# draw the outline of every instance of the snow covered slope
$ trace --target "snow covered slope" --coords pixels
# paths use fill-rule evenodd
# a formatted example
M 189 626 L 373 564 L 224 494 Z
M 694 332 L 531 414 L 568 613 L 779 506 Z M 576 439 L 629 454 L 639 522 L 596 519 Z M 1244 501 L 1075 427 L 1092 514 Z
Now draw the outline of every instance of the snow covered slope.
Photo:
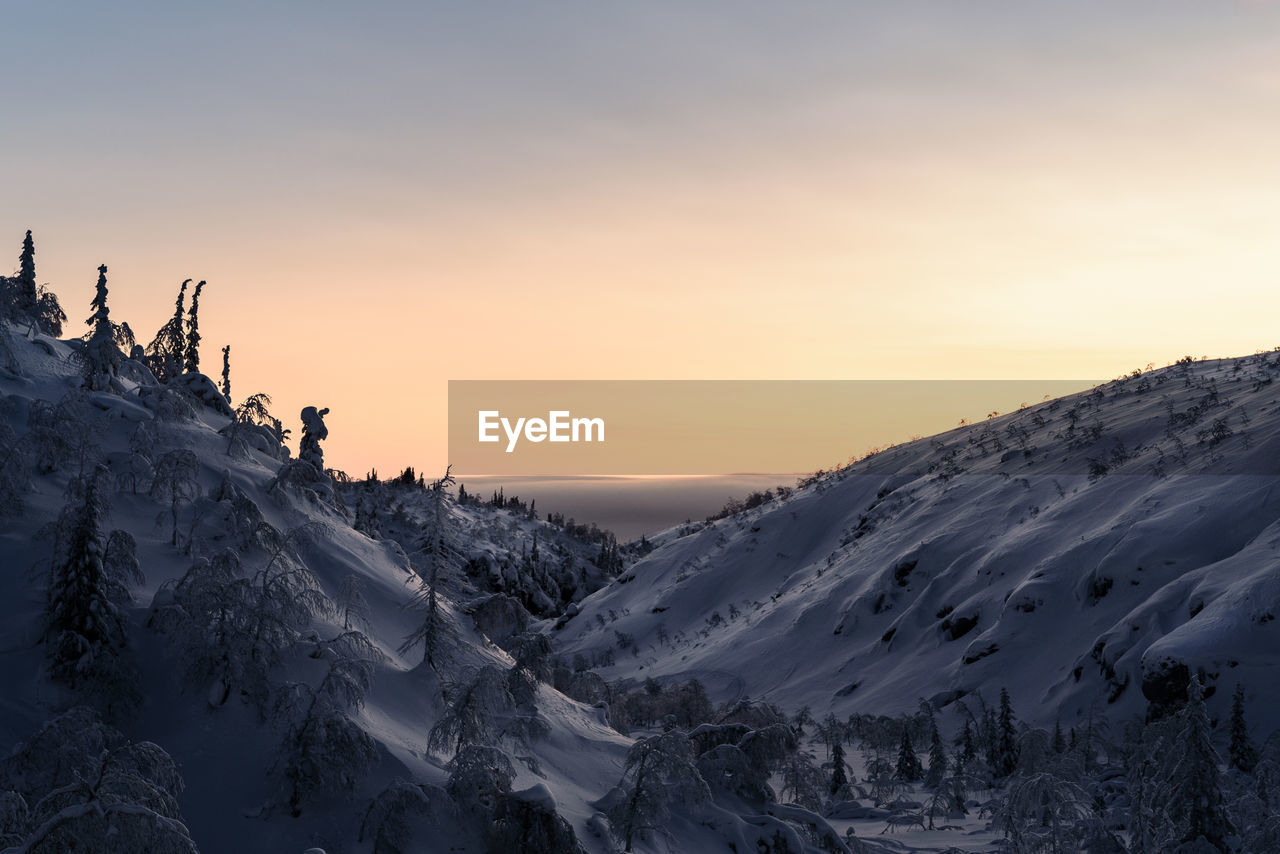
M 975 692 L 990 701 L 1007 685 L 1021 714 L 1031 723 L 1075 722 L 1091 715 L 1120 720 L 1183 691 L 1188 671 L 1203 671 L 1218 715 L 1238 681 L 1270 712 L 1267 728 L 1280 725 L 1280 553 L 1280 355 L 1269 353 L 1233 360 L 1183 362 L 884 451 L 750 511 L 708 525 L 673 529 L 654 541 L 660 547 L 581 605 L 581 612 L 552 631 L 559 653 L 582 656 L 610 678 L 701 679 L 721 700 L 744 692 L 791 710 L 891 713 L 910 711 L 924 697 L 942 704 Z
M 591 851 L 605 844 L 586 829 L 593 802 L 617 782 L 628 740 L 603 724 L 599 711 L 567 699 L 546 686 L 511 677 L 513 658 L 483 634 L 462 605 L 481 593 L 452 565 L 441 580 L 442 640 L 435 669 L 424 666 L 421 643 L 401 651 L 402 643 L 422 624 L 421 561 L 390 539 L 373 539 L 352 527 L 347 511 L 326 496 L 326 482 L 289 474 L 289 456 L 260 427 L 248 426 L 232 441 L 225 413 L 151 381 L 124 381 L 125 392 L 82 392 L 73 346 L 11 326 L 6 333 L 12 359 L 0 375 L 5 511 L 0 521 L 0 743 L 6 752 L 84 696 L 49 677 L 44 633 L 47 572 L 59 546 L 53 523 L 63 506 L 79 507 L 67 486 L 100 464 L 108 507 L 101 521 L 102 538 L 117 530 L 132 536 L 143 581 L 133 584 L 120 608 L 128 640 L 125 658 L 138 671 L 141 703 L 112 722 L 129 740 L 155 742 L 172 756 L 186 785 L 177 802 L 193 839 L 204 852 L 299 852 L 318 845 L 330 853 L 374 850 L 368 807 L 382 791 L 382 815 L 426 825 L 437 849 L 485 850 L 478 824 L 459 813 L 477 805 L 416 784 L 446 785 L 453 750 L 429 743 L 431 730 L 471 678 L 487 665 L 532 693 L 494 711 L 493 727 L 518 718 L 534 737 L 501 739 L 513 765 L 512 796 L 502 801 L 509 815 L 556 831 L 549 816 L 559 812 Z M 502 554 L 503 545 L 482 539 L 482 511 L 450 506 L 447 514 L 469 548 L 464 557 Z M 32 775 L 11 773 L 0 787 L 25 785 Z M 31 827 L 6 838 L 8 813 L 0 819 L 0 839 L 22 839 Z M 289 760 L 301 748 L 316 748 L 302 763 Z M 226 602 L 241 610 L 210 618 Z M 25 793 L 33 816 L 37 810 L 32 788 Z

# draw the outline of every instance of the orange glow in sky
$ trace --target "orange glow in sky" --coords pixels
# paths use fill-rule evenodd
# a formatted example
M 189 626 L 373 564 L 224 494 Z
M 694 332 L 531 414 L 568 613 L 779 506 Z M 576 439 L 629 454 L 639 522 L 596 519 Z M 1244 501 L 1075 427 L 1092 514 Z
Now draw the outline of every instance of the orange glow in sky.
M 0 57 L 12 98 L 0 151 L 0 247 L 15 265 L 24 229 L 35 230 L 38 276 L 58 293 L 78 333 L 100 262 L 110 265 L 112 310 L 147 340 L 168 315 L 180 280 L 208 279 L 200 314 L 208 366 L 231 343 L 234 397 L 265 390 L 294 432 L 303 405 L 330 407 L 326 460 L 353 473 L 444 467 L 447 379 L 834 379 L 1107 377 L 1189 354 L 1240 354 L 1280 345 L 1280 9 L 1261 3 L 938 4 L 909 11 L 892 4 L 645 3 L 611 10 L 583 2 L 475 7 L 483 4 L 297 4 L 293 12 L 87 4 L 79 15 L 37 5 L 6 13 L 22 44 Z

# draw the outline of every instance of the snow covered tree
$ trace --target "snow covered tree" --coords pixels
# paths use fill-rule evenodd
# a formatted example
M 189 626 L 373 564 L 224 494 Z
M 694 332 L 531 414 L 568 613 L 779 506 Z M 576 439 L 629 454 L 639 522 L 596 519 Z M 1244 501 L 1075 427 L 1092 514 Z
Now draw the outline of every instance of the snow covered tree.
M 200 487 L 197 478 L 200 466 L 199 461 L 194 452 L 187 449 L 177 449 L 165 453 L 156 463 L 150 489 L 150 495 L 155 499 L 168 502 L 172 530 L 171 545 L 178 546 L 178 509 L 183 502 L 190 502 L 200 495 Z
M 465 810 L 480 810 L 488 814 L 496 807 L 499 800 L 510 792 L 515 773 L 508 757 L 498 748 L 486 745 L 472 744 L 462 748 L 449 763 L 449 775 L 447 790 L 457 804 Z
M 776 799 L 768 783 L 768 778 L 759 771 L 741 750 L 734 745 L 721 743 L 699 754 L 696 761 L 698 773 L 713 791 L 725 792 L 754 804 L 762 805 Z
M 94 312 L 85 322 L 92 329 L 82 352 L 84 363 L 85 383 L 88 388 L 97 391 L 109 390 L 124 356 L 116 343 L 116 328 L 109 318 L 107 278 L 107 265 L 101 265 L 98 269 L 98 277 L 95 296 L 91 303 Z
M 360 632 L 346 631 L 335 638 L 321 643 L 312 657 L 324 659 L 329 667 L 317 686 L 297 682 L 286 684 L 277 701 L 275 719 L 289 722 L 280 754 L 280 771 L 287 783 L 289 812 L 295 817 L 300 816 L 305 802 L 313 794 L 348 792 L 377 762 L 378 752 L 374 740 L 349 717 L 349 712 L 360 707 L 372 683 L 374 663 L 381 656 L 373 644 Z
M 269 395 L 261 392 L 248 396 L 235 410 L 231 422 L 222 432 L 228 439 L 226 453 L 229 457 L 236 448 L 247 454 L 248 441 L 253 433 L 258 436 L 257 442 L 261 447 L 266 448 L 265 438 L 269 437 L 270 442 L 278 446 L 278 436 L 269 428 L 275 421 L 269 410 L 272 401 Z
M 447 526 L 446 497 L 448 487 L 454 483 L 450 466 L 442 477 L 431 485 L 431 512 L 420 548 L 428 563 L 426 577 L 418 576 L 418 590 L 413 603 L 422 613 L 422 624 L 407 637 L 401 649 L 403 653 L 420 642 L 423 646 L 423 662 L 436 671 L 448 628 L 439 604 L 438 591 L 441 575 L 451 561 L 454 550 L 449 541 Z
M 320 441 L 327 437 L 328 433 L 322 418 L 329 413 L 329 409 L 318 410 L 314 407 L 307 407 L 302 410 L 303 431 L 299 446 L 299 456 L 297 460 L 285 460 L 267 491 L 280 496 L 287 488 L 311 502 L 326 502 L 342 508 L 332 480 L 325 470 Z
M 1017 732 L 1014 723 L 1014 718 L 1008 690 L 1002 687 L 1001 692 L 995 740 L 995 762 L 992 769 L 997 775 L 1003 777 L 1012 774 L 1018 763 Z
M 175 305 L 175 313 L 158 331 L 155 337 L 145 350 L 148 366 L 159 381 L 165 383 L 181 374 L 186 350 L 186 335 L 184 323 L 185 296 L 187 287 L 191 280 L 183 280 Z
M 958 742 L 962 764 L 973 762 L 977 755 L 977 746 L 975 740 L 970 720 L 967 716 L 963 721 L 961 733 L 958 738 Z
M 36 309 L 38 297 L 34 257 L 35 253 L 31 230 L 27 230 L 19 257 L 19 269 L 14 277 L 5 281 L 8 287 L 7 301 L 9 310 L 16 314 L 30 317 Z
M 294 557 L 293 545 L 309 529 L 306 525 L 276 539 L 266 566 L 246 576 L 238 553 L 227 548 L 208 558 L 199 558 L 178 583 L 157 592 L 150 624 L 169 635 L 179 653 L 187 686 L 206 691 L 210 706 L 221 706 L 235 691 L 265 715 L 272 691 L 271 675 L 279 663 L 283 652 L 297 643 L 301 633 L 314 617 L 330 613 L 330 604 L 313 575 Z
M 1016 778 L 994 812 L 992 825 L 994 829 L 1003 833 L 1013 854 L 1075 854 L 1084 838 L 1089 820 L 1094 818 L 1091 797 L 1080 785 L 1044 772 L 1025 777 Z
M 910 728 L 904 723 L 894 772 L 897 779 L 906 782 L 914 782 L 920 780 L 923 775 L 923 771 L 910 737 Z
M 1135 787 L 1131 849 L 1141 852 L 1162 851 L 1169 847 L 1193 844 L 1222 852 L 1230 851 L 1228 841 L 1234 831 L 1226 810 L 1221 784 L 1218 755 L 1212 744 L 1210 726 L 1198 677 L 1193 676 L 1189 684 L 1186 703 L 1175 715 L 1151 722 L 1144 730 L 1142 747 L 1136 758 L 1136 767 L 1131 773 Z
M 438 753 L 454 755 L 469 745 L 495 746 L 502 736 L 505 721 L 515 710 L 516 702 L 509 689 L 507 675 L 495 665 L 486 665 L 478 670 L 472 680 L 449 686 L 447 710 L 429 732 L 428 743 L 430 748 Z
M 206 281 L 200 280 L 193 291 L 190 307 L 187 313 L 183 365 L 184 373 L 200 373 L 199 347 L 201 339 L 198 324 L 198 316 L 199 298 Z
M 223 356 L 223 364 L 221 378 L 221 390 L 229 406 L 232 402 L 230 376 L 230 345 L 225 345 L 222 350 Z
M 16 848 L 22 844 L 29 824 L 29 809 L 25 800 L 19 793 L 12 791 L 0 791 L 0 846 L 7 848 Z
M 118 605 L 124 605 L 132 601 L 130 586 L 142 584 L 145 580 L 136 555 L 136 542 L 132 535 L 122 530 L 112 530 L 108 537 L 103 562 L 109 598 Z
M 832 749 L 832 758 L 831 762 L 832 768 L 831 778 L 827 789 L 833 797 L 839 795 L 849 784 L 848 769 L 843 746 L 840 742 L 836 742 Z
M 328 432 L 322 418 L 330 412 L 328 408 L 319 410 L 315 407 L 309 406 L 302 410 L 301 419 L 303 424 L 299 450 L 299 460 L 309 464 L 314 468 L 317 476 L 322 477 L 325 471 L 322 449 L 319 442 L 328 437 Z
M 844 724 L 833 714 L 829 713 L 817 726 L 817 734 L 827 748 L 827 754 L 830 758 L 835 744 L 843 744 L 844 738 Z
M 952 756 L 948 764 L 949 772 L 945 779 L 941 793 L 944 797 L 947 815 L 958 818 L 965 816 L 968 812 L 966 800 L 968 791 L 981 787 L 986 782 L 977 778 L 968 771 L 968 766 L 962 750 Z
M 452 800 L 444 790 L 436 786 L 416 784 L 397 778 L 374 798 L 362 820 L 359 842 L 372 844 L 371 854 L 415 854 L 422 849 L 414 840 L 429 838 L 443 827 L 457 827 L 460 817 Z
M 19 842 L 22 854 L 112 854 L 123 851 L 145 851 L 151 854 L 196 854 L 196 848 L 182 820 L 176 798 L 183 785 L 173 761 L 161 747 L 149 742 L 131 743 L 87 709 L 79 706 L 51 720 L 3 761 L 3 775 L 25 804 L 31 804 Z
M 26 443 L 20 442 L 15 432 L 5 420 L 0 420 L 0 516 L 16 516 L 21 514 L 25 508 L 25 493 L 32 487 L 28 470 L 30 462 Z
M 338 609 L 343 622 L 343 630 L 351 630 L 361 626 L 367 629 L 371 623 L 372 613 L 370 606 L 363 593 L 363 584 L 359 576 L 354 573 L 349 573 L 345 578 L 340 588 L 338 600 Z
M 793 750 L 782 761 L 780 771 L 783 785 L 780 794 L 785 800 L 811 810 L 821 810 L 826 781 L 812 755 L 804 750 Z
M 1230 722 L 1230 741 L 1228 755 L 1229 766 L 1245 773 L 1253 773 L 1258 758 L 1257 751 L 1251 739 L 1245 717 L 1243 684 L 1237 683 L 1232 699 Z
M 886 757 L 876 754 L 866 755 L 864 763 L 865 771 L 865 781 L 868 785 L 869 794 L 877 804 L 885 804 L 908 788 L 901 778 L 896 774 L 894 765 Z
M 62 512 L 58 525 L 59 534 L 48 580 L 44 639 L 50 675 L 113 714 L 122 711 L 137 702 L 137 676 L 125 658 L 126 628 L 111 595 L 111 582 L 104 562 L 105 544 L 99 524 L 106 510 L 106 468 L 101 466 L 84 478 L 73 480 L 69 488 L 72 499 Z
M 669 803 L 676 802 L 691 806 L 706 802 L 710 796 L 708 788 L 693 763 L 692 748 L 687 736 L 682 731 L 675 730 L 639 740 L 629 749 L 617 797 L 608 809 L 610 820 L 621 834 L 625 851 L 632 851 L 635 837 L 650 830 L 660 829 L 669 812 Z
M 27 415 L 28 431 L 23 440 L 39 474 L 48 474 L 59 470 L 67 464 L 74 464 L 80 469 L 91 468 L 91 458 L 95 455 L 91 426 L 92 412 L 83 391 L 78 389 L 67 394 L 55 404 L 43 399 L 36 399 L 31 404 Z
M 45 333 L 53 337 L 61 337 L 67 316 L 54 293 L 42 285 L 37 290 L 38 296 L 33 318 L 38 328 Z
M 1179 716 L 1181 724 L 1176 746 L 1170 745 L 1176 758 L 1168 778 L 1163 800 L 1166 814 L 1175 821 L 1180 831 L 1180 843 L 1190 843 L 1202 839 L 1220 851 L 1228 851 L 1227 839 L 1234 832 L 1225 810 L 1220 786 L 1219 759 L 1212 742 L 1209 720 L 1203 701 L 1203 690 L 1198 678 L 1193 677 L 1188 689 L 1188 701 Z
M 0 315 L 15 319 L 25 319 L 46 334 L 56 337 L 62 336 L 62 323 L 67 319 L 55 295 L 36 282 L 35 253 L 32 232 L 27 230 L 19 258 L 19 269 L 13 277 L 0 277 Z
M 941 786 L 945 778 L 947 769 L 947 758 L 945 748 L 935 719 L 932 714 L 928 718 L 930 743 L 929 748 L 929 763 L 927 771 L 924 776 L 925 786 L 935 790 Z

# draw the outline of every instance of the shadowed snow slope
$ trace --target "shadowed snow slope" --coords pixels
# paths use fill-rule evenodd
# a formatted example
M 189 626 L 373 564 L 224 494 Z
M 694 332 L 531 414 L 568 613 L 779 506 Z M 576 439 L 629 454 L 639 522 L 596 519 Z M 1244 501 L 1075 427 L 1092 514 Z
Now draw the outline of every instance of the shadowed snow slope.
M 673 529 L 654 539 L 655 549 L 553 632 L 559 653 L 584 656 L 609 677 L 699 678 L 722 697 L 742 691 L 792 710 L 893 713 L 913 710 L 921 697 L 944 702 L 979 691 L 989 702 L 1007 685 L 1021 714 L 1032 723 L 1074 722 L 1091 714 L 1116 720 L 1143 711 L 1146 696 L 1158 702 L 1185 686 L 1187 669 L 1202 671 L 1216 692 L 1210 710 L 1221 715 L 1235 682 L 1243 682 L 1273 716 L 1264 726 L 1280 726 L 1280 681 L 1275 678 L 1280 638 L 1280 477 L 1279 355 L 1262 354 L 1237 360 L 1186 362 L 889 449 L 752 510 L 708 525 Z
M 133 536 L 144 581 L 122 608 L 144 700 L 137 712 L 115 722 L 129 739 L 155 741 L 173 756 L 187 786 L 178 801 L 192 836 L 204 852 L 300 852 L 311 846 L 346 852 L 371 850 L 357 839 L 369 800 L 396 778 L 443 785 L 449 756 L 428 751 L 428 733 L 444 712 L 441 683 L 464 682 L 484 664 L 510 669 L 512 659 L 476 629 L 461 600 L 477 593 L 455 569 L 442 582 L 441 606 L 448 627 L 439 678 L 423 664 L 421 643 L 403 654 L 397 650 L 424 617 L 413 605 L 418 588 L 410 559 L 395 541 L 372 539 L 352 528 L 346 513 L 303 488 L 271 488 L 284 460 L 257 431 L 247 430 L 250 441 L 228 442 L 228 417 L 180 395 L 129 386 L 126 394 L 82 394 L 71 346 L 42 336 L 31 340 L 14 328 L 8 335 L 15 361 L 0 373 L 0 418 L 8 427 L 3 450 L 21 487 L 19 501 L 0 521 L 0 743 L 6 751 L 78 698 L 46 677 L 43 627 L 47 569 L 54 546 L 50 525 L 65 502 L 67 485 L 90 461 L 108 465 L 111 497 L 101 533 L 122 530 Z M 174 600 L 174 584 L 196 563 L 228 548 L 238 553 L 243 577 L 287 566 L 307 573 L 307 585 L 323 594 L 314 610 L 276 650 L 266 692 L 241 675 L 182 680 L 189 663 L 178 640 L 189 627 L 181 618 L 166 628 L 159 616 Z M 282 748 L 291 735 L 279 702 L 293 682 L 317 691 L 326 671 L 322 643 L 341 634 L 347 621 L 341 604 L 353 576 L 367 606 L 354 626 L 364 630 L 377 652 L 370 692 L 346 714 L 375 741 L 376 761 L 345 791 L 312 793 L 297 819 L 290 814 Z M 601 723 L 600 714 L 541 685 L 534 694 L 541 738 L 502 744 L 513 755 L 515 791 L 542 784 L 590 850 L 602 844 L 584 828 L 595 800 L 617 782 L 628 740 Z M 147 494 L 160 458 L 174 450 L 194 453 L 198 488 L 179 502 L 175 535 L 170 501 Z M 450 504 L 450 515 L 479 554 L 496 551 L 476 534 L 483 509 L 459 511 Z M 430 832 L 437 851 L 467 840 L 451 838 L 453 823 L 442 823 Z M 53 427 L 47 436 L 35 438 L 33 411 Z M 45 403 L 64 404 L 60 415 L 50 416 Z

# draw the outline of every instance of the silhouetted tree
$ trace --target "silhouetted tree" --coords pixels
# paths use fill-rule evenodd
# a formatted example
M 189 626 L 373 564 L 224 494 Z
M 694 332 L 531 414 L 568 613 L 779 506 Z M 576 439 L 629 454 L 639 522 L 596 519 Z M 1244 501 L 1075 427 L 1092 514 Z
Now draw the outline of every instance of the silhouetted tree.
M 14 280 L 13 307 L 16 311 L 31 316 L 37 308 L 38 298 L 34 257 L 34 245 L 31 231 L 27 229 L 19 259 L 19 271 Z
M 1232 698 L 1230 721 L 1230 741 L 1228 755 L 1229 766 L 1246 773 L 1252 773 L 1257 762 L 1258 753 L 1250 737 L 1244 711 L 1244 695 L 1243 686 L 1238 682 Z
M 910 728 L 904 722 L 895 771 L 895 777 L 900 780 L 908 782 L 913 782 L 920 779 L 923 775 L 923 770 L 914 749 L 910 736 Z
M 190 307 L 187 314 L 186 327 L 186 336 L 183 366 L 184 371 L 188 373 L 199 373 L 199 346 L 201 338 L 198 328 L 198 314 L 199 298 L 206 281 L 200 280 L 193 291 Z
M 927 772 L 925 776 L 925 784 L 933 789 L 937 789 L 941 787 L 945 778 L 947 769 L 947 759 L 943 741 L 934 718 L 930 716 L 929 722 L 930 728 L 929 763 Z
M 330 412 L 328 408 L 317 410 L 313 405 L 303 409 L 301 413 L 301 419 L 303 423 L 301 440 L 299 446 L 299 460 L 309 464 L 315 469 L 317 476 L 323 476 L 325 469 L 320 441 L 328 437 L 328 432 L 322 418 Z
M 1014 717 L 1007 689 L 1002 688 L 1001 692 L 995 743 L 996 751 L 996 762 L 992 768 L 999 776 L 1007 776 L 1013 773 L 1017 765 L 1018 754 L 1017 741 L 1017 734 L 1014 724 Z
M 102 391 L 111 389 L 112 381 L 124 356 L 116 343 L 116 328 L 109 318 L 107 278 L 107 265 L 101 265 L 98 269 L 98 277 L 95 296 L 91 302 L 94 312 L 85 322 L 92 329 L 83 351 L 85 382 L 91 390 Z
M 111 595 L 111 582 L 105 560 L 107 544 L 99 526 L 106 509 L 106 482 L 110 472 L 101 465 L 90 474 L 70 483 L 72 501 L 64 508 L 58 522 L 58 538 L 48 580 L 45 633 L 46 655 L 51 676 L 90 697 L 109 710 L 131 706 L 137 699 L 136 675 L 124 660 L 126 628 Z
M 848 785 L 847 767 L 843 745 L 838 740 L 832 748 L 832 772 L 829 790 L 832 795 L 836 795 Z
M 161 328 L 146 349 L 148 365 L 159 381 L 166 382 L 181 374 L 186 348 L 186 335 L 184 325 L 184 309 L 186 289 L 191 280 L 187 279 L 182 282 L 176 302 L 174 315 Z
M 223 361 L 221 390 L 228 404 L 232 403 L 230 376 L 230 345 L 225 345 L 222 351 L 223 355 Z

